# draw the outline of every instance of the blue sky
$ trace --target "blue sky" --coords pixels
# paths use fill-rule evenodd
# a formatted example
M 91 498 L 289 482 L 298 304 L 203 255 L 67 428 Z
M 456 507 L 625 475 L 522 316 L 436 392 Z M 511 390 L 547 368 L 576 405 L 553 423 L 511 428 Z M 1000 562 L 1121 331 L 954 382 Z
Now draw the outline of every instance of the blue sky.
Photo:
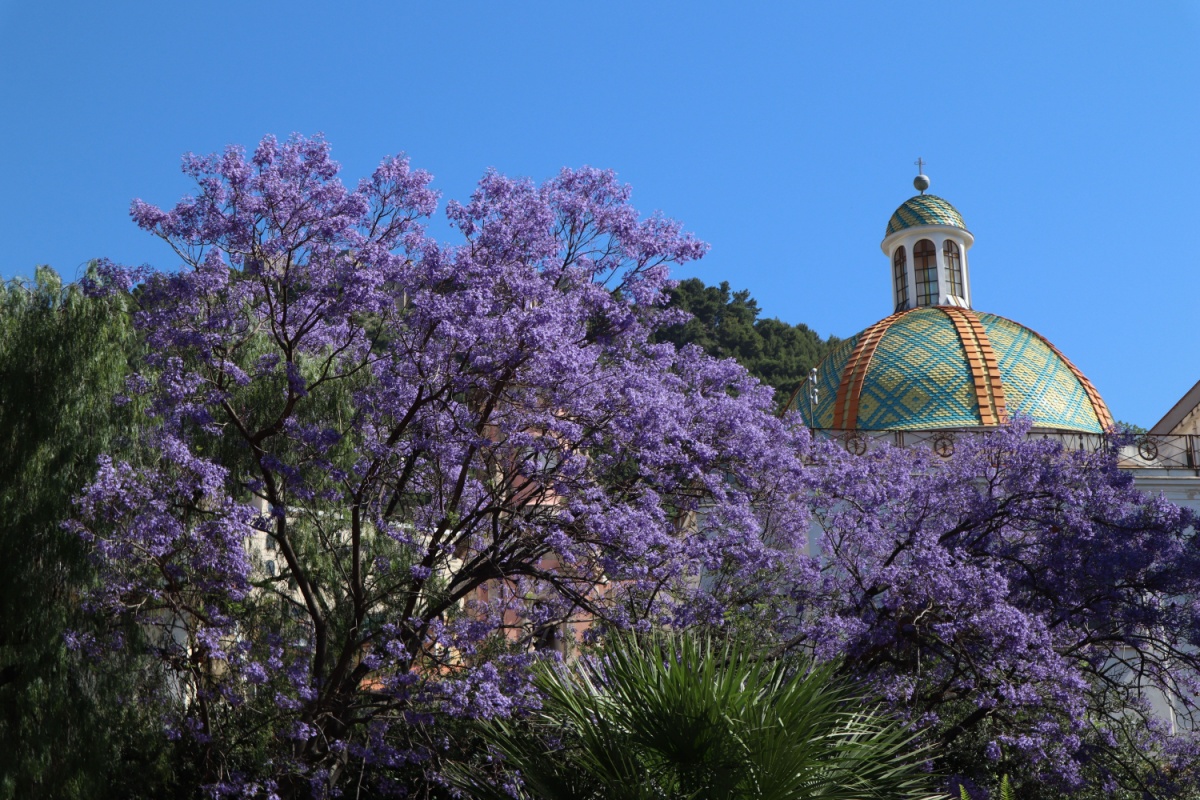
M 253 144 L 265 134 L 325 133 L 351 184 L 388 154 L 405 151 L 447 197 L 464 198 L 487 167 L 542 180 L 568 164 L 613 168 L 633 187 L 636 206 L 676 217 L 713 246 L 707 258 L 677 274 L 749 289 L 767 315 L 847 337 L 890 312 L 888 265 L 878 246 L 890 213 L 910 195 L 915 158 L 923 156 L 936 193 L 958 206 L 977 241 L 970 253 L 975 307 L 1021 321 L 1049 338 L 1091 377 L 1117 417 L 1150 426 L 1200 377 L 1200 241 L 1200 0 L 964 3 L 452 2 L 15 2 L 0 0 L 0 232 L 6 245 L 0 276 L 27 275 L 41 262 L 71 276 L 93 256 L 172 269 L 173 255 L 127 219 L 132 197 L 169 206 L 190 188 L 178 169 L 180 154 Z

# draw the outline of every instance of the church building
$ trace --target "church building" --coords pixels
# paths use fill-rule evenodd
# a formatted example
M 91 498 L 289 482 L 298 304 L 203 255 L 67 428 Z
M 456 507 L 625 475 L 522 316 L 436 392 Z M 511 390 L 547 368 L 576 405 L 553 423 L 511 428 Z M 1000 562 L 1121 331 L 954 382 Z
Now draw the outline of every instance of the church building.
M 813 428 L 843 434 L 850 448 L 865 448 L 865 436 L 875 440 L 885 433 L 921 433 L 984 429 L 1006 424 L 1015 413 L 1031 418 L 1036 431 L 1102 434 L 1114 425 L 1110 412 L 1093 384 L 1061 351 L 1035 331 L 1003 316 L 973 310 L 968 252 L 975 240 L 957 209 L 945 199 L 925 193 L 930 179 L 920 174 L 913 183 L 921 193 L 904 202 L 890 218 L 881 247 L 889 262 L 894 313 L 837 345 L 795 394 L 788 407 L 798 410 Z
M 841 439 L 849 451 L 860 454 L 884 442 L 905 446 L 929 446 L 945 457 L 953 453 L 955 437 L 1004 425 L 1017 413 L 1032 420 L 1031 435 L 1057 439 L 1070 449 L 1104 447 L 1115 422 L 1096 387 L 1058 348 L 1034 330 L 1003 316 L 974 310 L 968 252 L 975 240 L 957 209 L 949 201 L 927 193 L 930 179 L 921 173 L 913 182 L 920 193 L 901 204 L 889 219 L 881 246 L 887 260 L 894 313 L 837 345 L 790 398 L 787 408 L 797 410 L 818 435 Z M 1123 444 L 1118 455 L 1120 467 L 1132 472 L 1139 488 L 1200 512 L 1200 382 L 1147 433 Z

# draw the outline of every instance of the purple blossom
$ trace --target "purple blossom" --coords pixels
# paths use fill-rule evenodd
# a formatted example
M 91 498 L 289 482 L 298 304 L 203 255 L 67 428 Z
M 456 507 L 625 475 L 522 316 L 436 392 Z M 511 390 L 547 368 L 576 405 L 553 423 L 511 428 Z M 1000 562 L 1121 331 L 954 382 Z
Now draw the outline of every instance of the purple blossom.
M 422 224 L 437 204 L 428 175 L 393 157 L 351 191 L 342 185 L 323 139 L 267 138 L 248 156 L 239 148 L 183 159 L 197 191 L 170 210 L 135 200 L 130 213 L 139 227 L 168 241 L 185 261 L 179 272 L 130 271 L 102 264 L 103 288 L 125 292 L 138 282 L 136 321 L 150 354 L 129 385 L 145 405 L 137 462 L 102 461 L 96 479 L 80 496 L 75 527 L 93 546 L 105 581 L 91 603 L 153 630 L 164 669 L 173 675 L 180 727 L 219 750 L 233 746 L 220 732 L 255 725 L 279 743 L 269 764 L 240 764 L 243 785 L 279 781 L 280 793 L 335 792 L 345 779 L 344 754 L 355 752 L 379 787 L 403 788 L 397 765 L 436 765 L 446 747 L 436 721 L 512 714 L 536 704 L 527 675 L 545 631 L 718 619 L 739 596 L 732 585 L 794 562 L 807 528 L 806 432 L 773 416 L 773 395 L 734 364 L 652 341 L 653 332 L 676 318 L 663 310 L 668 266 L 700 258 L 707 248 L 673 220 L 639 215 L 613 172 L 568 169 L 541 185 L 488 172 L 466 204 L 450 203 L 446 213 L 462 239 L 449 245 L 428 239 Z M 213 787 L 236 784 L 223 774 L 210 776 Z M 710 520 L 700 535 L 689 521 Z
M 1200 674 L 1200 605 L 1200 555 L 1191 512 L 1137 491 L 1130 476 L 1117 470 L 1115 453 L 1065 451 L 1054 442 L 1029 437 L 1027 419 L 995 433 L 959 437 L 954 456 L 946 461 L 924 448 L 882 448 L 863 457 L 848 455 L 838 442 L 815 443 L 809 457 L 816 463 L 809 501 L 820 530 L 815 563 L 792 565 L 798 571 L 783 579 L 763 623 L 786 641 L 815 651 L 821 658 L 840 657 L 901 713 L 925 720 L 943 748 L 957 747 L 967 734 L 986 729 L 993 737 L 979 757 L 1005 760 L 1007 767 L 1069 791 L 1081 786 L 1116 724 L 1135 730 L 1146 752 L 1197 754 L 1197 739 L 1185 729 L 1195 725 Z M 1185 731 L 1171 736 L 1148 706 L 1147 696 L 1172 697 Z

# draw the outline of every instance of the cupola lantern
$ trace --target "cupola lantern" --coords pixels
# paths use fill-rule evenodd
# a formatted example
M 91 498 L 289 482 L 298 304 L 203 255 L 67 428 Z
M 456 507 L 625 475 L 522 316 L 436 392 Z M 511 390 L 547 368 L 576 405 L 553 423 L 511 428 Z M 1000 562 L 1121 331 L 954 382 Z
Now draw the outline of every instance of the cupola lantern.
M 894 311 L 900 311 L 925 306 L 951 306 L 971 308 L 971 301 L 967 252 L 973 243 L 973 238 L 958 211 L 944 199 L 924 192 L 930 187 L 929 177 L 918 173 L 913 185 L 922 193 L 909 199 L 896 210 L 889 221 L 881 249 L 890 258 Z

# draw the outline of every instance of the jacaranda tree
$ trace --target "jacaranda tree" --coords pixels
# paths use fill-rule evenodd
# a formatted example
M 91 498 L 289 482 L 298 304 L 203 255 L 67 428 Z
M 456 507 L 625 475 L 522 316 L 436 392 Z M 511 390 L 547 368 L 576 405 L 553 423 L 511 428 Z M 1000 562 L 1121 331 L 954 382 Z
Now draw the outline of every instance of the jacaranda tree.
M 1200 696 L 1200 549 L 1191 512 L 1137 491 L 1112 450 L 1071 450 L 1031 434 L 1026 421 L 1002 431 L 959 438 L 949 459 L 920 447 L 884 447 L 861 456 L 848 453 L 840 441 L 817 443 L 812 452 L 812 509 L 822 531 L 819 562 L 797 562 L 798 571 L 745 597 L 743 606 L 762 613 L 757 630 L 771 629 L 778 646 L 810 649 L 823 659 L 836 655 L 939 744 L 940 768 L 992 786 L 1010 772 L 1019 797 L 1054 797 L 1086 790 L 1110 798 L 1122 786 L 1138 798 L 1197 782 L 1196 698 Z M 1172 705 L 1177 733 L 1168 735 Z
M 452 720 L 506 714 L 535 702 L 528 677 L 531 643 L 548 642 L 570 620 L 599 620 L 618 627 L 720 620 L 725 607 L 701 574 L 762 575 L 805 541 L 803 432 L 772 416 L 772 395 L 735 364 L 650 340 L 654 331 L 675 318 L 663 310 L 668 266 L 700 257 L 706 248 L 667 218 L 639 216 L 611 172 L 568 169 L 541 186 L 489 172 L 466 204 L 450 203 L 446 212 L 462 243 L 438 244 L 420 225 L 436 206 L 427 175 L 392 157 L 353 190 L 342 186 L 324 141 L 294 137 L 283 144 L 267 137 L 248 159 L 240 149 L 183 161 L 198 190 L 169 211 L 136 200 L 131 213 L 139 226 L 169 242 L 184 263 L 177 271 L 128 270 L 105 263 L 93 290 L 133 293 L 148 363 L 128 379 L 124 399 L 139 409 L 139 460 L 102 459 L 97 477 L 79 499 L 75 528 L 91 544 L 105 579 L 90 607 L 145 629 L 168 680 L 168 735 L 194 742 L 201 779 L 217 794 L 321 795 L 340 789 L 420 795 L 438 791 L 426 778 L 453 745 Z M 99 649 L 113 642 L 80 636 L 77 647 Z M 703 507 L 705 535 L 692 533 Z

